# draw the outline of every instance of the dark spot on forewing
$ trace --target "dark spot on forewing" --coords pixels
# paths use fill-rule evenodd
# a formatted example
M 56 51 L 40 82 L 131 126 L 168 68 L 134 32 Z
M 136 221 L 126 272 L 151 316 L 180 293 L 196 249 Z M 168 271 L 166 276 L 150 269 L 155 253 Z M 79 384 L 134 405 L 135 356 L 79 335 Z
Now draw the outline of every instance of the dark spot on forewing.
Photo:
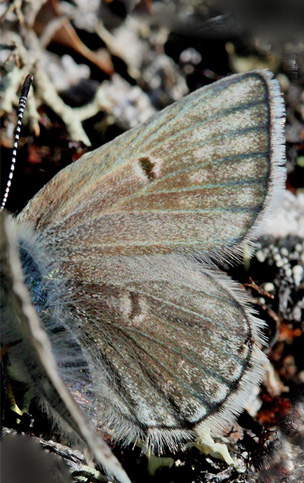
M 140 158 L 138 162 L 140 167 L 148 181 L 151 182 L 155 179 L 156 179 L 156 174 L 155 170 L 156 164 L 152 159 L 147 156 L 145 157 Z
M 139 302 L 139 294 L 132 292 L 130 292 L 131 309 L 130 314 L 130 318 L 133 319 L 140 315 L 141 315 L 141 308 Z

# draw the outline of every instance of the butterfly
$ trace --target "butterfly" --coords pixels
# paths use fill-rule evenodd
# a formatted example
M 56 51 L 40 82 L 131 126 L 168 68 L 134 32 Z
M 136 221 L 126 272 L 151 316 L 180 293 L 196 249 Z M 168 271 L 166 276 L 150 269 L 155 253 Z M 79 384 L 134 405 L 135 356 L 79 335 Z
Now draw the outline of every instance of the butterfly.
M 123 443 L 141 440 L 146 447 L 159 451 L 166 447 L 175 449 L 204 430 L 219 435 L 240 413 L 264 374 L 267 360 L 261 349 L 264 342 L 262 332 L 263 322 L 257 319 L 244 291 L 220 269 L 241 259 L 243 253 L 263 231 L 266 219 L 271 216 L 282 192 L 285 177 L 284 160 L 284 110 L 278 84 L 269 71 L 262 70 L 233 75 L 198 90 L 165 109 L 140 126 L 129 131 L 65 168 L 40 190 L 17 217 L 3 223 L 10 266 L 21 264 L 13 279 L 24 280 L 37 316 L 29 314 L 28 319 L 37 317 L 36 333 L 43 326 L 49 356 L 74 398 L 100 431 Z M 27 381 L 33 392 L 61 428 L 73 427 L 68 409 L 59 407 L 53 394 L 56 383 L 36 373 L 36 366 L 43 363 L 43 352 L 37 357 L 37 348 L 21 354 L 10 329 L 5 329 L 10 365 L 19 368 L 18 378 Z M 5 310 L 6 320 L 12 320 L 11 307 Z M 14 239 L 15 248 L 10 256 L 10 239 Z

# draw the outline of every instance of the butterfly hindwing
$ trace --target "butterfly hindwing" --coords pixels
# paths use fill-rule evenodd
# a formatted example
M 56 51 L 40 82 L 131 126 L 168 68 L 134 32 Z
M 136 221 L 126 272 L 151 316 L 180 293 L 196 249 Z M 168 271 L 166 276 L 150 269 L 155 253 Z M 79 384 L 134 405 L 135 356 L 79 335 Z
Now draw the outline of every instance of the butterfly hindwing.
M 228 399 L 236 401 L 226 415 L 216 417 L 217 426 L 232 419 L 232 415 L 240 410 L 244 380 L 255 385 L 264 371 L 264 357 L 257 347 L 261 340 L 257 322 L 245 303 L 245 296 L 228 277 L 184 257 L 171 255 L 170 256 L 104 257 L 98 263 L 89 255 L 66 269 L 73 292 L 78 294 L 81 304 L 78 308 L 77 323 L 81 328 L 82 341 L 88 347 L 92 377 L 97 397 L 99 424 L 115 435 L 130 441 L 136 437 L 147 438 L 154 442 L 172 444 L 178 433 L 189 438 L 193 429 L 200 423 L 205 423 Z

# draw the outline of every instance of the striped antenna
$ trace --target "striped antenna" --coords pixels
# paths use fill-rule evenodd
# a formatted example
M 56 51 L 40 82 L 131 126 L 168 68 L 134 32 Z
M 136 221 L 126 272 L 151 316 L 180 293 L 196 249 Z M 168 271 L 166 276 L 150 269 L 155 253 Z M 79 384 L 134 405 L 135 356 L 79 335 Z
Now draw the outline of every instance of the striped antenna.
M 25 79 L 22 87 L 19 99 L 18 114 L 18 118 L 13 148 L 11 165 L 7 183 L 0 210 L 1 212 L 6 204 L 11 185 L 15 167 L 17 152 L 18 145 L 22 123 L 23 114 L 26 104 L 29 91 L 33 80 L 33 74 L 28 74 Z

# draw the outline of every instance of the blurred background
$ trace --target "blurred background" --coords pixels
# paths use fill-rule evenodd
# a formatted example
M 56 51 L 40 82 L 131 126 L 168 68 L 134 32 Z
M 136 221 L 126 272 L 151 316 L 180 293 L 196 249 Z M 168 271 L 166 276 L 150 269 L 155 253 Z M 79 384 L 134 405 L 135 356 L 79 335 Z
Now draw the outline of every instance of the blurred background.
M 256 255 L 246 266 L 229 270 L 233 277 L 244 283 L 261 318 L 267 321 L 268 353 L 273 370 L 230 436 L 231 448 L 246 459 L 247 469 L 244 475 L 235 474 L 219 462 L 201 456 L 197 450 L 175 455 L 173 468 L 160 468 L 153 477 L 147 472 L 147 461 L 140 451 L 114 448 L 117 455 L 134 482 L 176 482 L 235 481 L 304 481 L 304 472 L 302 459 L 304 428 L 303 386 L 304 382 L 303 335 L 304 303 L 304 76 L 304 6 L 301 0 L 213 0 L 208 1 L 184 0 L 163 1 L 143 0 L 78 0 L 70 1 L 46 0 L 0 2 L 1 32 L 1 188 L 4 192 L 10 166 L 19 90 L 26 75 L 30 72 L 35 76 L 25 113 L 16 170 L 6 209 L 17 214 L 39 189 L 61 169 L 79 158 L 82 154 L 109 141 L 190 92 L 232 73 L 265 68 L 270 69 L 279 81 L 286 105 L 287 190 L 281 204 L 278 218 L 272 222 L 269 235 L 259 241 Z

